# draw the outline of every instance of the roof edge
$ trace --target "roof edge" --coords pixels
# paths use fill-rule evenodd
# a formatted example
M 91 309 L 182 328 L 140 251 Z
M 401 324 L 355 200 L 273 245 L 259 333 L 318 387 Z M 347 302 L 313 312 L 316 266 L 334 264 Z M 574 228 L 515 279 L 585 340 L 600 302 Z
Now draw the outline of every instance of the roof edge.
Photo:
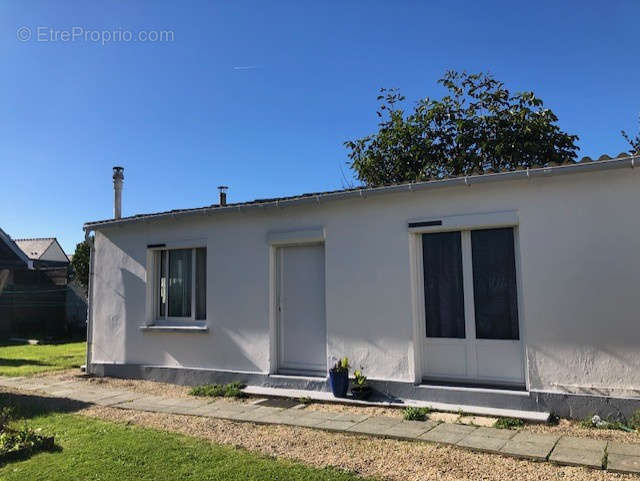
M 28 269 L 33 269 L 33 264 L 30 258 L 22 250 L 15 242 L 11 237 L 0 228 L 0 240 L 4 241 L 7 246 L 24 262 Z
M 194 215 L 211 215 L 215 213 L 221 213 L 244 212 L 250 210 L 258 210 L 316 203 L 323 201 L 332 201 L 358 197 L 363 198 L 374 195 L 424 190 L 462 185 L 470 186 L 474 184 L 488 183 L 511 180 L 605 170 L 640 167 L 640 155 L 631 155 L 624 157 L 579 163 L 566 164 L 503 172 L 473 175 L 451 178 L 375 187 L 367 187 L 295 197 L 275 199 L 264 202 L 253 202 L 234 204 L 223 206 L 218 205 L 173 211 L 138 215 L 124 218 L 89 222 L 85 223 L 83 227 L 84 231 L 115 225 L 146 222 L 157 219 L 183 217 Z

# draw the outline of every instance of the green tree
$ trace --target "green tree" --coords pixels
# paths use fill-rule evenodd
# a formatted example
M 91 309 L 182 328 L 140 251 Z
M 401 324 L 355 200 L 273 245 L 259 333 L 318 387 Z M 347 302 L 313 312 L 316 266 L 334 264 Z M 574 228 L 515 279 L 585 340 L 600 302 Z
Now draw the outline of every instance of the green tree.
M 86 240 L 77 244 L 71 263 L 75 277 L 82 285 L 86 289 L 88 289 L 90 252 L 90 245 Z
M 345 142 L 350 160 L 349 164 L 361 181 L 368 185 L 378 185 L 417 181 L 530 167 L 575 159 L 578 148 L 575 143 L 578 137 L 564 132 L 556 125 L 557 117 L 551 110 L 543 107 L 543 101 L 530 92 L 511 94 L 500 81 L 485 73 L 471 74 L 449 71 L 438 82 L 448 90 L 448 94 L 439 100 L 428 98 L 419 101 L 411 113 L 406 114 L 402 106 L 405 99 L 397 89 L 381 89 L 378 100 L 382 102 L 377 113 L 380 120 L 378 132 L 360 139 Z
M 630 145 L 632 149 L 632 153 L 636 155 L 640 155 L 640 132 L 633 138 L 628 135 L 626 131 L 622 130 L 621 132 L 623 137 L 625 138 Z M 639 124 L 640 122 L 640 115 L 639 117 Z

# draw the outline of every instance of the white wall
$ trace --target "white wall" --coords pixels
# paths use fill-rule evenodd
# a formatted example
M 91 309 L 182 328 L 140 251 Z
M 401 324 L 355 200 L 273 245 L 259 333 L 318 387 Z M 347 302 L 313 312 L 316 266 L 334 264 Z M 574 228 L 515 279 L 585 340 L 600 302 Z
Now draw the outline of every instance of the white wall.
M 638 169 L 615 170 L 378 196 L 246 213 L 206 215 L 103 228 L 96 233 L 96 277 L 94 283 L 94 338 L 93 363 L 138 363 L 267 373 L 269 369 L 269 232 L 325 227 L 328 357 L 350 356 L 355 367 L 363 366 L 371 378 L 413 381 L 413 337 L 408 219 L 511 210 L 519 211 L 523 337 L 527 353 L 527 372 L 531 389 L 583 391 L 601 387 L 611 388 L 614 394 L 640 389 L 640 323 L 637 298 L 640 275 Z M 139 328 L 145 321 L 146 244 L 206 237 L 208 250 L 208 334 L 144 333 Z
M 68 262 L 69 260 L 57 241 L 58 240 L 54 240 L 48 248 L 43 253 L 38 259 L 44 261 L 51 261 Z

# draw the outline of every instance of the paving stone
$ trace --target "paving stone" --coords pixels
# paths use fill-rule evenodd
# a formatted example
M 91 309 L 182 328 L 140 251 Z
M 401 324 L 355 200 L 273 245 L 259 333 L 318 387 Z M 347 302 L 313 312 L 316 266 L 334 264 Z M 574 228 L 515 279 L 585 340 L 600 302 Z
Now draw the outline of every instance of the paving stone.
M 356 423 L 349 421 L 332 420 L 328 420 L 322 422 L 316 426 L 317 428 L 330 431 L 345 431 L 349 430 L 349 428 L 353 427 Z
M 498 453 L 508 440 L 517 433 L 514 431 L 493 429 L 495 428 L 479 428 L 460 440 L 457 444 L 459 446 L 468 448 L 476 451 Z
M 558 442 L 549 457 L 549 460 L 558 464 L 580 466 L 585 466 L 593 468 L 602 468 L 605 450 L 607 443 L 606 441 L 578 438 L 566 437 L 562 437 Z
M 97 399 L 94 403 L 101 406 L 105 406 L 110 407 L 123 402 L 128 402 L 133 401 L 139 399 L 143 397 L 143 395 L 137 393 L 127 392 L 123 392 L 113 396 L 102 399 Z
M 371 416 L 365 415 L 352 414 L 344 413 L 339 413 L 333 416 L 332 415 L 332 420 L 339 421 L 348 421 L 353 423 L 354 422 L 361 422 L 369 418 Z
M 507 441 L 500 451 L 503 454 L 528 459 L 540 461 L 546 459 L 560 437 L 559 435 L 535 434 L 522 431 L 517 433 L 514 437 Z
M 259 400 L 252 404 L 254 404 L 263 407 L 271 407 L 284 409 L 288 409 L 298 405 L 299 404 L 297 400 L 290 399 L 286 398 L 273 398 L 269 399 L 265 399 Z
M 608 454 L 606 469 L 613 472 L 626 473 L 640 473 L 640 456 L 635 456 L 613 453 L 615 454 Z
M 498 429 L 490 427 L 480 427 L 475 431 L 474 430 L 473 435 L 480 435 L 492 438 L 506 440 L 510 440 L 519 432 L 515 430 L 503 429 Z
M 209 404 L 205 404 L 205 405 L 199 408 L 194 409 L 190 411 L 189 415 L 208 417 L 215 417 L 216 414 L 219 410 L 211 405 Z
M 364 434 L 379 435 L 379 436 L 386 435 L 389 430 L 395 426 L 401 424 L 402 420 L 398 418 L 389 418 L 371 417 L 361 422 L 353 425 L 347 429 L 348 432 Z
M 473 432 L 479 428 L 477 428 L 472 426 L 453 424 L 442 423 L 419 437 L 418 439 L 445 444 L 455 444 Z
M 298 416 L 300 417 L 294 418 L 284 423 L 292 426 L 307 427 L 314 427 L 318 425 L 325 421 L 318 418 L 305 416 Z
M 414 439 L 437 426 L 439 423 L 429 420 L 425 421 L 401 421 L 400 423 L 392 425 L 384 432 L 384 436 L 400 439 Z
M 578 449 L 582 450 L 603 452 L 607 445 L 607 441 L 593 439 L 562 436 L 557 444 L 557 447 L 564 448 Z
M 640 444 L 630 444 L 610 441 L 607 447 L 607 454 L 619 454 L 629 456 L 640 456 Z
M 234 420 L 247 421 L 258 421 L 266 417 L 277 415 L 282 413 L 282 409 L 278 408 L 270 407 L 261 407 L 257 409 L 252 409 L 239 412 L 236 416 L 233 417 Z

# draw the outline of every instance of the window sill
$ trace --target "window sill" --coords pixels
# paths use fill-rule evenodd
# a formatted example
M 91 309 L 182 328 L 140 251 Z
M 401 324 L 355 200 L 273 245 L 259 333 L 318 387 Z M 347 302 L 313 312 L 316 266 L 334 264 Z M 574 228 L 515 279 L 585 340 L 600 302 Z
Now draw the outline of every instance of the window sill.
M 159 324 L 143 325 L 138 328 L 143 332 L 163 332 L 186 333 L 207 333 L 209 330 L 208 326 L 204 323 L 199 323 L 195 324 L 189 323 L 174 323 L 170 324 Z

